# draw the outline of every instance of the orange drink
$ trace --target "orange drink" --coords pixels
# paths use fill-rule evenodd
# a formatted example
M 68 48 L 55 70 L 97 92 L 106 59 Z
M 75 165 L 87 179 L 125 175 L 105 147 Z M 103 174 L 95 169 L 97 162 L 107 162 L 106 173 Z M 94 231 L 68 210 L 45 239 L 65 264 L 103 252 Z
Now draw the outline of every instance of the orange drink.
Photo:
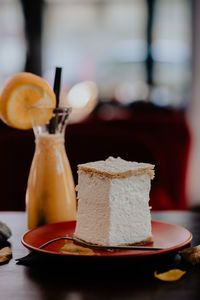
M 75 220 L 76 216 L 76 199 L 74 183 L 70 165 L 65 150 L 65 141 L 64 136 L 67 117 L 69 113 L 69 108 L 55 108 L 56 124 L 56 129 L 54 133 L 50 133 L 50 124 L 48 124 L 34 128 L 36 139 L 36 145 L 35 152 L 29 176 L 26 197 L 26 206 L 28 221 L 28 228 L 31 229 L 43 224 Z
M 28 228 L 31 229 L 43 224 L 63 221 L 74 220 L 76 213 L 76 198 L 73 178 L 70 166 L 65 149 L 65 131 L 67 118 L 71 110 L 65 107 L 60 108 L 57 100 L 59 96 L 57 92 L 56 95 L 46 81 L 40 77 L 30 73 L 23 72 L 15 75 L 10 79 L 4 88 L 0 97 L 0 117 L 7 125 L 15 128 L 24 130 L 33 128 L 35 135 L 35 152 L 32 163 L 28 180 L 26 196 L 26 204 Z

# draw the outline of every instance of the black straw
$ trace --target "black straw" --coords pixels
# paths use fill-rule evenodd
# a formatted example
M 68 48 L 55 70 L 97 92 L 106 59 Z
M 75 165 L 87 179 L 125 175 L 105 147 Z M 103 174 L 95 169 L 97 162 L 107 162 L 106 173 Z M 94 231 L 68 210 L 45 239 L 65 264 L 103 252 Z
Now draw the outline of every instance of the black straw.
M 60 90 L 61 80 L 61 76 L 62 68 L 60 67 L 56 67 L 54 83 L 54 87 L 53 89 L 56 96 L 56 108 L 59 107 Z M 49 127 L 49 133 L 54 134 L 56 131 L 57 116 L 55 116 L 50 120 Z
M 54 87 L 53 89 L 56 96 L 56 107 L 60 106 L 59 105 L 59 101 L 60 91 L 61 75 L 62 69 L 61 67 L 56 67 L 55 77 L 54 82 Z

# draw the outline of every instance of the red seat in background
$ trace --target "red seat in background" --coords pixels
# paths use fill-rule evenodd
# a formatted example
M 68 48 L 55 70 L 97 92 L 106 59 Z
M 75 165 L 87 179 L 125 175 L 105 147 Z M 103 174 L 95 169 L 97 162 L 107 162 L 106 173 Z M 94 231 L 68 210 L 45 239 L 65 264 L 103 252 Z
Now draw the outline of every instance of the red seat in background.
M 190 132 L 183 112 L 168 109 L 160 108 L 145 104 L 143 105 L 135 105 L 128 116 L 120 119 L 115 117 L 108 121 L 100 119 L 96 113 L 84 123 L 68 126 L 67 131 L 66 147 L 76 181 L 77 181 L 77 173 L 76 175 L 77 164 L 106 158 L 111 155 L 115 157 L 119 156 L 124 159 L 133 161 L 144 162 L 155 164 L 155 178 L 152 182 L 151 196 L 150 204 L 153 210 L 182 209 L 187 208 L 186 191 L 186 179 L 190 146 Z
M 136 105 L 128 110 L 128 114 L 113 115 L 113 119 L 105 120 L 99 116 L 105 115 L 102 110 L 93 113 L 90 118 L 81 123 L 73 124 L 69 124 L 66 131 L 66 149 L 71 165 L 75 181 L 77 184 L 77 164 L 101 159 L 105 159 L 109 156 L 120 157 L 127 160 L 142 162 L 146 162 L 155 164 L 155 178 L 152 182 L 151 197 L 150 203 L 153 210 L 178 209 L 183 209 L 187 208 L 187 202 L 185 190 L 188 161 L 190 145 L 190 133 L 183 113 L 179 111 L 153 107 L 148 105 L 138 106 Z M 34 136 L 32 131 L 21 131 L 10 128 L 2 124 L 0 128 L 0 210 L 25 210 L 25 196 L 27 180 L 34 151 Z

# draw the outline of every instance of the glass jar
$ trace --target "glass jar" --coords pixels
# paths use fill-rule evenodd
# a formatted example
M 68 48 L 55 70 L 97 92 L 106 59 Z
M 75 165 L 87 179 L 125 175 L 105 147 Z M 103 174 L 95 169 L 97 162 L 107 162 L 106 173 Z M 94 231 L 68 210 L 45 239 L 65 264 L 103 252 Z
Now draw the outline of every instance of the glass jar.
M 28 229 L 32 229 L 44 224 L 51 223 L 74 220 L 76 219 L 76 196 L 74 182 L 70 165 L 66 154 L 65 143 L 65 133 L 66 123 L 71 110 L 68 106 L 54 109 L 54 115 L 48 124 L 41 126 L 34 126 L 33 128 L 35 136 L 35 151 L 29 175 L 26 194 L 26 205 Z

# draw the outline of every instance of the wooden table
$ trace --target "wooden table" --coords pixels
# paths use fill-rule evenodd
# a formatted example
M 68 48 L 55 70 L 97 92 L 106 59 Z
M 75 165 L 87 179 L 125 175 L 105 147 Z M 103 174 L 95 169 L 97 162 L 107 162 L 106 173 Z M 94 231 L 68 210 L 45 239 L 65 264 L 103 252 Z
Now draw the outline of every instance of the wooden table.
M 0 220 L 6 222 L 11 229 L 13 234 L 10 240 L 13 253 L 13 259 L 7 264 L 0 266 L 0 299 L 5 300 L 28 300 L 32 299 L 43 300 L 52 300 L 50 299 L 62 300 L 66 299 L 73 300 L 77 300 L 81 299 L 88 300 L 137 299 L 145 300 L 150 299 L 175 300 L 179 299 L 183 300 L 187 299 L 191 300 L 200 299 L 200 265 L 194 267 L 181 262 L 179 255 L 171 254 L 161 258 L 134 260 L 130 258 L 126 259 L 106 259 L 101 260 L 97 259 L 91 261 L 89 257 L 83 261 L 77 257 L 73 259 L 69 258 L 65 259 L 53 258 L 46 255 L 34 262 L 31 266 L 17 265 L 15 259 L 30 253 L 20 242 L 22 234 L 26 231 L 26 216 L 24 212 L 0 212 Z M 153 219 L 160 220 L 184 226 L 192 232 L 193 236 L 191 246 L 200 244 L 200 213 L 192 212 L 168 211 L 170 212 L 156 212 L 152 213 Z M 153 272 L 156 268 L 159 271 L 164 271 L 175 267 L 187 269 L 187 274 L 178 281 L 174 282 L 163 282 L 154 278 Z

